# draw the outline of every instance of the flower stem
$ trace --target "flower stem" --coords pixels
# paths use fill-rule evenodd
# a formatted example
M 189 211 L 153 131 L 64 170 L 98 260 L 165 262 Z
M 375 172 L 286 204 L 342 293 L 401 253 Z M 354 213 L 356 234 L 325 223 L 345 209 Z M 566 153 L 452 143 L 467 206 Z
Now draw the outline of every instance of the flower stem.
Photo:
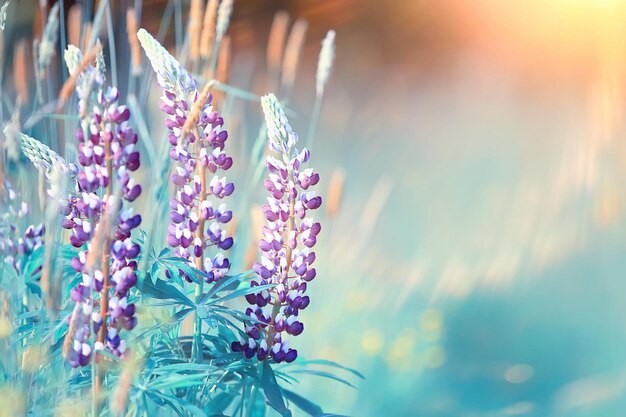
M 201 334 L 202 322 L 196 311 L 194 311 L 194 327 L 192 345 L 192 351 L 191 356 L 193 361 L 200 362 L 202 358 L 201 345 Z M 196 232 L 196 236 L 200 241 L 202 252 L 200 256 L 195 258 L 195 262 L 197 270 L 203 270 L 204 235 L 205 224 L 205 220 L 202 215 L 201 202 L 198 205 L 198 214 L 199 224 Z M 207 192 L 206 181 L 206 169 L 202 163 L 198 163 L 197 168 L 201 183 L 200 202 L 205 201 Z M 200 282 L 197 283 L 195 294 L 195 301 L 198 302 L 203 293 L 203 278 L 200 276 Z M 194 133 L 198 147 L 198 153 L 199 155 L 200 146 L 199 137 L 196 130 Z
M 295 198 L 290 194 L 290 209 L 287 229 L 284 232 L 283 241 L 288 243 L 284 246 L 286 247 L 286 254 L 287 264 L 284 270 L 284 277 L 281 281 L 287 281 L 292 261 L 292 249 L 289 240 L 291 233 L 295 228 Z M 269 328 L 266 342 L 268 347 L 270 347 L 275 334 L 275 319 L 282 306 L 278 299 L 278 295 L 275 289 L 272 290 L 276 293 L 274 305 L 273 306 L 271 320 L 268 326 Z
M 102 259 L 101 263 L 103 278 L 103 286 L 101 291 L 100 304 L 100 311 L 101 323 L 98 335 L 97 341 L 104 345 L 106 337 L 107 326 L 106 324 L 108 312 L 109 297 L 110 253 L 110 247 L 111 239 L 109 230 L 104 230 L 104 240 L 102 248 Z M 108 178 L 108 183 L 105 194 L 107 206 L 111 205 L 112 185 L 112 165 L 111 146 L 110 142 L 105 142 L 105 160 Z M 102 386 L 104 375 L 96 364 L 95 368 L 96 374 L 94 390 L 94 399 L 96 411 L 99 409 L 99 401 L 98 397 L 102 390 Z M 109 227 L 109 223 L 101 218 L 101 227 Z M 94 361 L 97 361 L 97 352 L 94 352 Z M 107 211 L 112 209 L 107 207 Z M 109 213 L 104 213 L 105 217 Z

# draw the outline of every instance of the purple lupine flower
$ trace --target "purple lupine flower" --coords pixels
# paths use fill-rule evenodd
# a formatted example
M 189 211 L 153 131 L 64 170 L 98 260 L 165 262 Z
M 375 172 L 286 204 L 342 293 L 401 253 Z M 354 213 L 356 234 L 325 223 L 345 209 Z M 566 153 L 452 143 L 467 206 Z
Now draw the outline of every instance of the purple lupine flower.
M 0 207 L 2 207 L 2 212 L 0 215 L 0 260 L 13 266 L 16 271 L 20 272 L 20 259 L 24 259 L 30 255 L 37 249 L 43 245 L 44 241 L 45 228 L 43 224 L 35 225 L 28 225 L 24 231 L 19 227 L 19 220 L 27 216 L 30 210 L 28 204 L 22 201 L 18 197 L 18 193 L 13 189 L 8 181 L 4 180 L 3 185 L 4 191 L 0 197 Z
M 295 146 L 299 138 L 292 130 L 281 106 L 273 94 L 262 97 L 262 104 L 267 126 L 270 150 L 279 157 L 268 155 L 266 163 L 269 173 L 264 185 L 270 195 L 263 207 L 266 223 L 263 228 L 259 246 L 262 257 L 252 266 L 258 277 L 250 283 L 252 287 L 270 284 L 276 285 L 271 289 L 249 294 L 245 298 L 254 307 L 249 307 L 245 313 L 256 321 L 245 328 L 248 339 L 232 343 L 233 350 L 242 352 L 248 359 L 256 355 L 259 360 L 270 358 L 277 362 L 291 362 L 297 358 L 297 350 L 289 347 L 288 336 L 297 336 L 303 332 L 304 326 L 299 317 L 299 312 L 309 306 L 310 300 L 306 293 L 308 282 L 315 278 L 316 272 L 312 265 L 315 260 L 314 246 L 321 228 L 321 224 L 306 216 L 309 210 L 316 210 L 321 204 L 321 198 L 309 190 L 319 182 L 319 175 L 310 168 L 303 168 L 310 155 L 306 148 L 299 153 Z
M 79 111 L 81 115 L 81 124 L 76 134 L 78 141 L 78 160 L 81 166 L 76 176 L 77 191 L 64 209 L 63 227 L 71 229 L 70 244 L 81 249 L 87 242 L 87 249 L 79 252 L 71 263 L 73 269 L 82 274 L 82 281 L 71 291 L 71 297 L 77 304 L 72 319 L 76 328 L 74 340 L 69 349 L 68 360 L 72 366 L 83 366 L 89 363 L 92 351 L 106 350 L 118 356 L 124 356 L 126 345 L 119 335 L 122 329 L 131 330 L 136 326 L 135 305 L 128 301 L 128 294 L 137 281 L 136 269 L 140 246 L 131 240 L 131 233 L 141 222 L 141 216 L 124 204 L 135 200 L 141 192 L 141 186 L 130 176 L 140 165 L 139 153 L 135 148 L 138 137 L 128 125 L 130 112 L 127 107 L 118 103 L 119 93 L 115 87 L 104 87 L 105 76 L 101 55 L 96 61 L 96 66 L 88 66 L 78 77 L 76 90 L 79 98 Z M 111 235 L 102 249 L 108 253 L 109 265 L 101 265 L 101 269 L 94 269 L 86 263 L 95 233 L 105 213 L 114 213 Z M 71 72 L 73 63 L 82 61 L 82 54 L 71 45 L 66 53 L 66 60 Z M 88 345 L 90 325 L 99 337 L 94 347 Z M 95 305 L 101 304 L 104 294 L 109 299 L 105 310 L 93 311 Z M 111 193 L 113 182 L 119 193 L 119 199 Z M 94 295 L 103 291 L 100 301 L 96 302 Z M 103 271 L 108 271 L 106 278 Z
M 157 75 L 158 83 L 163 92 L 160 102 L 160 107 L 166 115 L 165 124 L 168 129 L 168 140 L 171 146 L 169 155 L 173 162 L 171 181 L 175 186 L 176 194 L 170 201 L 170 223 L 168 227 L 167 243 L 175 249 L 175 253 L 206 273 L 206 281 L 210 283 L 218 280 L 226 275 L 230 267 L 230 261 L 222 253 L 232 247 L 234 238 L 227 236 L 224 225 L 232 220 L 232 212 L 220 201 L 234 193 L 234 184 L 219 176 L 217 171 L 227 171 L 234 161 L 224 151 L 228 133 L 223 128 L 223 119 L 212 107 L 212 97 L 207 90 L 200 92 L 196 81 L 145 29 L 139 29 L 138 37 Z M 179 274 L 191 283 L 193 279 L 179 269 Z M 212 258 L 207 249 L 214 247 Z M 211 173 L 213 178 L 206 181 Z

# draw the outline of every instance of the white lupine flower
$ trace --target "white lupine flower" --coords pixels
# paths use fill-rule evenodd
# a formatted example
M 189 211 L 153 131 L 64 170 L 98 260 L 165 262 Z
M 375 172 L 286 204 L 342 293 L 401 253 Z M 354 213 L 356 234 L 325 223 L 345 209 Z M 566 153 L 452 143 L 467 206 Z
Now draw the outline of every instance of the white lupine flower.
M 281 105 L 274 94 L 271 93 L 261 98 L 261 102 L 267 127 L 270 148 L 274 151 L 283 154 L 288 153 L 288 149 L 294 147 L 298 139 L 297 135 L 294 134 Z
M 181 95 L 186 95 L 196 88 L 196 83 L 194 79 L 168 51 L 152 36 L 145 29 L 141 28 L 137 33 L 138 38 L 153 68 L 157 74 L 159 83 L 163 87 Z
M 62 163 L 66 162 L 46 145 L 28 136 L 21 133 L 18 133 L 20 140 L 22 150 L 25 155 L 38 169 L 50 169 L 56 163 Z

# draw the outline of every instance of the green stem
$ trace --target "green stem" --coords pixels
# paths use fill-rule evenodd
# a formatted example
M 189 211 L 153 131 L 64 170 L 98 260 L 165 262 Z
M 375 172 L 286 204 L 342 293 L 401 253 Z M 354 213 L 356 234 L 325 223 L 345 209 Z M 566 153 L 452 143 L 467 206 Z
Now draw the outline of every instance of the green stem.
M 194 312 L 194 327 L 192 345 L 192 351 L 191 355 L 192 359 L 196 362 L 201 362 L 201 335 L 202 321 L 197 312 Z M 197 304 L 202 295 L 203 291 L 203 282 L 197 283 L 195 294 L 195 300 Z
M 310 122 L 307 136 L 306 147 L 311 151 L 315 137 L 317 128 L 319 121 L 323 99 L 323 95 L 316 95 L 316 97 Z

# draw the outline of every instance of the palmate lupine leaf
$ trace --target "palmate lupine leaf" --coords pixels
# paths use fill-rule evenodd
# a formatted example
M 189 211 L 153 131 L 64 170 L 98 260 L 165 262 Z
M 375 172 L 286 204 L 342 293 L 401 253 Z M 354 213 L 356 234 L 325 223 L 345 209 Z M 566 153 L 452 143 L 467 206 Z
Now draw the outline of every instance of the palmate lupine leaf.
M 227 276 L 220 280 L 215 284 L 211 288 L 208 292 L 198 299 L 198 304 L 204 304 L 209 299 L 215 296 L 222 291 L 238 288 L 239 284 L 243 279 L 251 277 L 254 273 L 250 270 L 231 276 Z
M 184 288 L 184 284 L 180 275 L 179 270 L 197 282 L 204 279 L 208 276 L 205 272 L 198 269 L 189 264 L 189 260 L 172 254 L 171 248 L 163 248 L 150 268 L 150 273 L 152 281 L 155 285 L 160 271 L 167 271 L 172 280 Z
M 153 298 L 176 301 L 184 305 L 191 307 L 195 305 L 187 296 L 174 286 L 169 284 L 164 281 L 159 279 L 154 283 L 149 279 L 144 278 L 138 282 L 137 287 L 142 294 Z

